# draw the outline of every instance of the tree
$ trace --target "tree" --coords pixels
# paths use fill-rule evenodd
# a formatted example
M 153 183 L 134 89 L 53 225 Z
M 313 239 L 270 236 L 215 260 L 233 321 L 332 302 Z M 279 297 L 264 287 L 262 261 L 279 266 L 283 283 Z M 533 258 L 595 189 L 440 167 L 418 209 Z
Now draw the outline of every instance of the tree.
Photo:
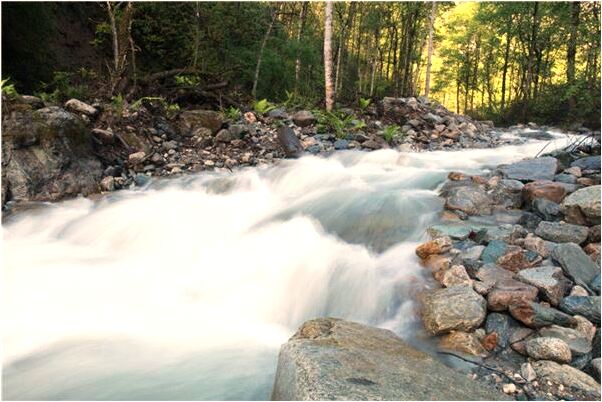
M 273 27 L 276 20 L 277 13 L 276 9 L 271 9 L 271 19 L 262 41 L 257 60 L 255 71 L 253 84 L 252 89 L 252 95 L 254 99 L 256 97 L 257 87 L 261 65 L 262 60 L 267 41 L 269 37 Z
M 577 46 L 577 38 L 579 22 L 580 6 L 580 2 L 569 3 L 571 8 L 570 19 L 570 28 L 567 49 L 567 67 L 566 71 L 567 81 L 570 93 L 568 99 L 569 115 L 572 115 L 574 111 L 576 103 L 574 91 L 575 79 L 575 61 Z
M 334 104 L 334 88 L 332 78 L 333 67 L 332 56 L 332 0 L 327 0 L 325 6 L 324 40 L 324 63 L 325 85 L 325 102 L 327 111 L 332 111 Z
M 111 95 L 117 93 L 122 93 L 128 84 L 127 68 L 131 67 L 133 73 L 135 70 L 135 52 L 134 43 L 131 34 L 133 15 L 134 10 L 132 2 L 126 2 L 122 10 L 119 3 L 117 4 L 107 1 L 106 6 L 109 19 L 112 38 L 113 56 L 113 64 L 110 69 L 110 87 L 109 92 Z M 132 61 L 131 65 L 128 60 Z
M 430 81 L 432 61 L 433 47 L 433 35 L 435 19 L 436 17 L 437 3 L 433 0 L 429 23 L 428 44 L 427 64 L 426 68 L 425 89 L 425 96 L 428 98 L 430 90 Z

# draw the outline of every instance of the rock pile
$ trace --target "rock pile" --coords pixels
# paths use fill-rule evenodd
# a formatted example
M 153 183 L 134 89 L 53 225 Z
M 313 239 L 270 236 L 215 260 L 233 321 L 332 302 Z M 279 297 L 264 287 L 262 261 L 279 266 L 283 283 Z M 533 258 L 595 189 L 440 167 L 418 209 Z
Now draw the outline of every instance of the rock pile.
M 442 335 L 439 344 L 441 350 L 464 358 L 475 359 L 496 370 L 484 376 L 495 383 L 500 383 L 505 392 L 533 399 L 600 399 L 600 189 L 600 155 L 576 155 L 561 151 L 555 154 L 501 166 L 484 176 L 470 176 L 457 172 L 450 173 L 441 193 L 446 203 L 441 222 L 428 229 L 433 239 L 417 247 L 416 253 L 442 288 L 427 292 L 422 299 L 422 318 L 426 331 L 433 335 Z

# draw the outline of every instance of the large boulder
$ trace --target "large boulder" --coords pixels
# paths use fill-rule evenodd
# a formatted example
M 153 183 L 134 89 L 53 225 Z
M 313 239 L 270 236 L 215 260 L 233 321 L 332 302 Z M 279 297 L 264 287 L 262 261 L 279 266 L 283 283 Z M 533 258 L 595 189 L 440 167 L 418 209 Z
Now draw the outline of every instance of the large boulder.
M 561 300 L 559 307 L 560 309 L 568 314 L 575 315 L 580 315 L 586 318 L 590 321 L 596 324 L 600 325 L 600 296 L 568 296 Z
M 559 204 L 564 198 L 566 194 L 566 188 L 559 183 L 547 180 L 539 180 L 533 182 L 527 183 L 523 188 L 522 192 L 526 202 L 529 203 L 533 202 L 536 198 L 544 198 Z
M 99 191 L 98 183 L 102 175 L 102 165 L 94 154 L 92 136 L 79 117 L 58 107 L 48 107 L 32 111 L 31 109 L 17 110 L 3 116 L 2 127 L 2 173 L 3 193 L 2 206 L 7 201 L 55 201 L 67 196 L 86 195 Z
M 526 353 L 532 358 L 536 360 L 551 360 L 560 363 L 570 363 L 572 356 L 569 346 L 561 339 L 553 337 L 538 337 L 536 338 L 532 338 L 526 341 Z
M 595 156 L 591 156 L 578 159 L 571 163 L 571 167 L 578 167 L 584 170 L 601 170 L 601 158 L 600 154 Z
M 315 123 L 316 119 L 314 115 L 309 111 L 305 110 L 303 110 L 296 112 L 293 116 L 293 120 L 295 124 L 299 127 L 306 127 L 311 125 Z
M 566 388 L 583 393 L 579 399 L 591 400 L 600 400 L 600 385 L 591 377 L 579 370 L 565 364 L 561 364 L 547 360 L 543 360 L 532 363 L 532 365 L 540 382 L 545 381 L 549 381 L 558 385 L 562 385 Z
M 521 270 L 516 274 L 516 279 L 538 288 L 544 299 L 546 300 L 555 306 L 559 304 L 566 291 L 570 286 L 569 280 L 564 276 L 561 268 L 552 266 L 545 266 Z
M 561 205 L 562 212 L 564 213 L 568 222 L 580 224 L 585 224 L 589 223 L 594 224 L 599 224 L 601 216 L 601 186 L 599 185 L 582 188 L 576 191 L 571 194 L 564 199 Z
M 503 394 L 478 381 L 472 381 L 464 375 L 454 371 L 425 353 L 414 349 L 390 331 L 332 318 L 322 318 L 305 322 L 294 336 L 281 347 L 272 396 L 272 400 L 492 400 L 507 399 Z
M 600 269 L 578 245 L 573 243 L 566 243 L 564 244 L 560 244 L 553 249 L 552 254 L 553 259 L 557 261 L 562 267 L 566 275 L 578 285 L 588 288 L 593 279 L 600 273 Z
M 542 157 L 538 158 L 528 159 L 500 167 L 500 171 L 505 178 L 527 182 L 539 180 L 553 180 L 558 168 L 558 161 L 552 157 Z
M 435 290 L 426 294 L 423 300 L 422 319 L 426 330 L 433 335 L 443 334 L 453 330 L 470 331 L 478 327 L 484 321 L 486 314 L 486 300 L 469 286 L 454 286 L 448 288 Z

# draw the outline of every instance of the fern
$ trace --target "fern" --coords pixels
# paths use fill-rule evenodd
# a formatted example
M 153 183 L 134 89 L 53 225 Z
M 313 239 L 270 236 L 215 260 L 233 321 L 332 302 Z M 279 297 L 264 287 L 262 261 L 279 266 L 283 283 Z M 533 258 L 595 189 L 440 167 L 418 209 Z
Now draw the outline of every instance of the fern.
M 359 103 L 359 107 L 362 113 L 365 112 L 368 107 L 371 103 L 371 99 L 367 98 L 364 98 L 360 97 L 358 103 Z
M 18 95 L 18 94 L 15 88 L 14 84 L 9 83 L 10 79 L 10 76 L 9 78 L 1 80 L 0 82 L 1 92 L 6 95 L 10 97 L 14 97 Z
M 242 113 L 241 113 L 240 109 L 237 108 L 233 106 L 230 106 L 229 108 L 223 111 L 224 115 L 230 120 L 233 121 L 237 121 L 240 117 Z
M 383 135 L 384 139 L 388 142 L 392 141 L 394 137 L 399 136 L 400 132 L 400 128 L 396 125 L 390 125 L 385 127 L 383 131 Z
M 253 104 L 253 108 L 255 112 L 261 115 L 263 115 L 276 108 L 274 104 L 270 102 L 266 99 L 262 99 L 262 100 L 257 101 Z

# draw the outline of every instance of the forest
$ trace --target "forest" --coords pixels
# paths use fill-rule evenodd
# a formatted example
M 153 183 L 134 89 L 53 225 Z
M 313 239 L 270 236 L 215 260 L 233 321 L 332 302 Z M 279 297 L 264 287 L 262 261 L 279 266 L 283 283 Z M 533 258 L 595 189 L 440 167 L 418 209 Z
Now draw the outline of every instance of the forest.
M 337 107 L 357 103 L 359 99 L 425 95 L 451 110 L 504 125 L 523 121 L 565 125 L 576 122 L 594 127 L 600 126 L 600 2 L 196 2 L 2 3 L 3 84 L 18 91 L 63 101 L 70 98 L 122 97 L 131 103 L 142 96 L 164 96 L 176 103 L 186 100 L 181 92 L 219 90 L 227 101 L 248 103 L 257 98 L 294 105 L 325 105 L 329 92 Z

